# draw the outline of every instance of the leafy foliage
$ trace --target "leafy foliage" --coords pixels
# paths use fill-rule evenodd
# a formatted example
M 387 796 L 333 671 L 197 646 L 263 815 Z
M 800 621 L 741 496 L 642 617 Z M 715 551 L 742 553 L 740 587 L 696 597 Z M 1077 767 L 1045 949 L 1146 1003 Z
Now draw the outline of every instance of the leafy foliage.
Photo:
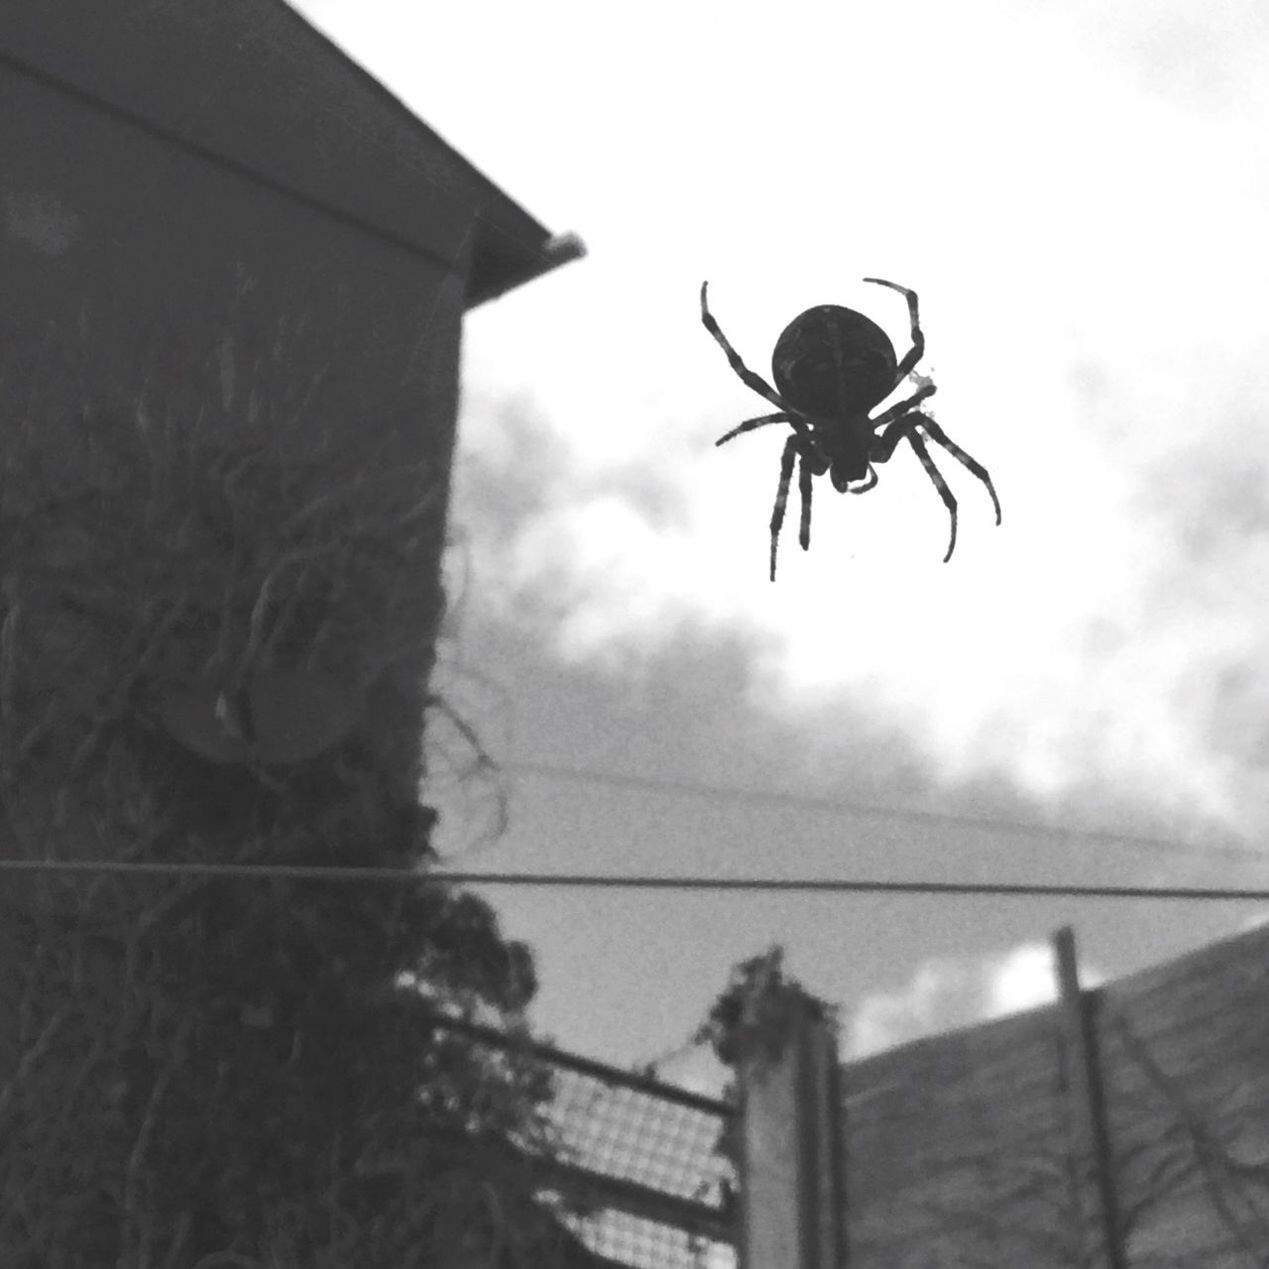
M 11 339 L 0 367 L 0 527 L 0 850 L 13 858 L 261 866 L 259 877 L 35 873 L 5 886 L 0 923 L 0 1263 L 18 1269 L 186 1266 L 367 1266 L 537 1262 L 548 1245 L 582 1255 L 534 1198 L 532 1156 L 552 1147 L 538 1108 L 551 1091 L 549 1073 L 523 1053 L 476 1048 L 444 1019 L 482 1017 L 515 1029 L 537 987 L 530 949 L 505 938 L 485 901 L 426 878 L 433 813 L 417 804 L 420 721 L 440 603 L 435 587 L 444 472 L 391 462 L 392 431 L 350 451 L 315 382 L 288 390 L 280 367 L 330 363 L 291 347 L 252 359 L 227 335 L 200 358 L 160 332 L 140 380 L 105 393 L 80 381 L 73 356 L 47 340 L 36 348 Z M 162 711 L 174 692 L 217 702 L 277 669 L 344 682 L 366 708 L 357 725 L 332 730 L 325 748 L 282 765 L 226 744 L 217 761 L 185 743 Z M 268 876 L 271 863 L 396 868 L 400 880 L 352 884 Z
M 831 1008 L 810 995 L 798 980 L 786 974 L 783 967 L 784 948 L 774 945 L 766 951 L 734 966 L 727 986 L 713 1005 L 694 1037 L 696 1044 L 709 1044 L 721 1064 L 735 1068 L 744 1060 L 766 1061 L 778 1058 L 792 1032 L 792 1019 L 810 1008 L 826 1018 L 832 1014 Z

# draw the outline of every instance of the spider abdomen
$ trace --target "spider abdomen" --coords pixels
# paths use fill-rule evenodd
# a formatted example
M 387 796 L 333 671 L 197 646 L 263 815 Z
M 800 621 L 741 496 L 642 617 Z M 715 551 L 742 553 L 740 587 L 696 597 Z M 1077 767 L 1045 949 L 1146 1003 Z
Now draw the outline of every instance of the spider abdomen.
M 891 392 L 895 384 L 896 354 L 890 339 L 880 327 L 864 315 L 842 306 L 822 305 L 804 311 L 785 328 L 775 346 L 772 363 L 773 380 L 781 397 L 797 409 L 821 418 L 842 418 L 865 414 Z

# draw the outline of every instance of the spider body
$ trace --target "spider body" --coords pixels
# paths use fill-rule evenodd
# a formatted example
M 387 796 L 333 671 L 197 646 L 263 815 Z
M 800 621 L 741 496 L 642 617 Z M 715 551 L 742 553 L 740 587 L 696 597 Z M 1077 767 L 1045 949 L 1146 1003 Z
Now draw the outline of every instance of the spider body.
M 786 403 L 809 414 L 830 417 L 866 412 L 893 390 L 897 360 L 894 348 L 884 331 L 868 317 L 837 305 L 822 305 L 807 310 L 788 324 L 776 343 L 772 358 L 772 371 L 775 388 Z
M 805 311 L 784 329 L 773 351 L 772 372 L 778 395 L 786 404 L 802 414 L 810 426 L 835 489 L 844 493 L 850 484 L 867 477 L 869 445 L 873 436 L 867 418 L 869 410 L 893 390 L 897 365 L 895 349 L 884 331 L 868 317 L 842 306 L 822 305 Z
M 865 493 L 875 486 L 878 479 L 874 464 L 887 462 L 901 439 L 907 439 L 948 509 L 952 530 L 944 563 L 951 558 L 956 542 L 957 502 L 931 458 L 924 438 L 937 442 L 985 484 L 995 507 L 997 525 L 1001 519 L 999 502 L 987 470 L 950 439 L 933 418 L 917 407 L 936 391 L 935 384 L 914 370 L 925 350 L 915 291 L 881 279 L 864 279 L 905 295 L 909 307 L 912 347 L 900 361 L 887 334 L 867 316 L 841 306 L 823 305 L 806 310 L 790 323 L 778 338 L 772 357 L 773 388 L 747 367 L 731 346 L 707 307 L 707 282 L 701 288 L 701 320 L 743 382 L 779 408 L 777 412 L 746 420 L 717 440 L 719 446 L 748 431 L 771 424 L 788 423 L 793 429 L 782 454 L 778 489 L 771 522 L 770 576 L 774 582 L 777 546 L 795 463 L 797 467 L 802 511 L 799 541 L 808 550 L 813 477 L 827 473 L 838 492 Z M 916 392 L 874 417 L 870 412 L 910 377 Z

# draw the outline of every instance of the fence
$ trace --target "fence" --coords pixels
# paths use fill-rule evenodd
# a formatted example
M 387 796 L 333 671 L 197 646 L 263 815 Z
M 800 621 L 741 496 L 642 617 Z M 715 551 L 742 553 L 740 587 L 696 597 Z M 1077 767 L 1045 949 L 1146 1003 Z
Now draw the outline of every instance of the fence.
M 1080 991 L 1073 977 L 1070 935 L 1058 935 L 1059 960 L 1067 965 L 1062 1003 L 900 1048 L 843 1068 L 838 1135 L 844 1158 L 845 1263 L 851 1269 L 902 1269 L 906 1266 L 1086 1266 L 1134 1269 L 1252 1269 L 1269 1261 L 1269 926 L 1094 990 Z
M 593 1253 L 622 1265 L 645 1269 L 716 1269 L 733 1264 L 732 1170 L 720 1150 L 720 1142 L 734 1111 L 728 1104 L 541 1044 L 513 1040 L 493 1029 L 450 1021 L 474 1041 L 500 1048 L 519 1045 L 552 1068 L 555 1094 L 548 1112 L 558 1142 L 559 1156 L 553 1163 L 536 1163 L 544 1192 L 559 1194 L 579 1205 L 584 1215 L 567 1217 L 575 1232 Z
M 1269 925 L 1095 990 L 1080 989 L 1070 931 L 1055 936 L 1061 995 L 1059 1004 L 912 1044 L 842 1067 L 834 1059 L 831 1031 L 815 1008 L 789 1010 L 787 1032 L 773 1051 L 741 1057 L 741 1100 L 732 1135 L 740 1150 L 739 1199 L 733 1220 L 730 1173 L 717 1144 L 732 1115 L 727 1105 L 548 1048 L 532 1046 L 557 1072 L 554 1117 L 566 1160 L 543 1175 L 543 1188 L 570 1192 L 592 1206 L 573 1226 L 592 1251 L 620 1264 L 650 1269 L 687 1269 L 733 1262 L 733 1242 L 743 1243 L 745 1269 L 1015 1269 L 1182 1269 L 1266 1269 L 1269 1258 Z M 508 1043 L 490 1031 L 485 1042 Z

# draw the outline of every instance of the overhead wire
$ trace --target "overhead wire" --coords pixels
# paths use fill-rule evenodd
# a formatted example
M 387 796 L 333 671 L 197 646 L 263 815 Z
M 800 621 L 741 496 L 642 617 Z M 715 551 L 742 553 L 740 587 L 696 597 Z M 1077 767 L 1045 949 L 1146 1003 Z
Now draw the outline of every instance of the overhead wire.
M 1269 887 L 1118 886 L 1047 883 L 760 877 L 713 877 L 697 875 L 635 875 L 568 873 L 418 871 L 390 867 L 280 864 L 167 863 L 144 861 L 2 859 L 0 871 L 37 873 L 190 876 L 211 878 L 280 879 L 341 884 L 380 883 L 401 885 L 438 884 L 512 887 L 732 893 L 877 894 L 936 896 L 1115 899 L 1191 901 L 1269 901 Z
M 525 760 L 512 760 L 500 764 L 501 769 L 510 774 L 724 802 L 823 812 L 929 826 L 959 826 L 994 832 L 1018 834 L 1090 845 L 1116 845 L 1153 853 L 1179 854 L 1196 859 L 1219 857 L 1269 864 L 1269 852 L 1231 844 L 1189 844 L 1166 838 L 1104 830 L 1078 828 L 963 813 L 887 806 L 820 795 L 749 789 L 678 779 L 669 779 L 599 771 L 593 769 Z

